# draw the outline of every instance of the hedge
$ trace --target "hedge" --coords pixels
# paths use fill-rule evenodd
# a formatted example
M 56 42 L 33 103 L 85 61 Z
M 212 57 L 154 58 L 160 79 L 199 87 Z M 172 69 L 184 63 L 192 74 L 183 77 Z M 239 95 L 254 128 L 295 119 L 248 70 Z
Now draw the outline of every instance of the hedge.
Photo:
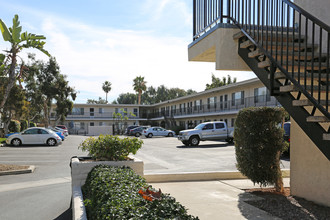
M 145 220 L 168 219 L 184 219 L 189 220 L 198 218 L 187 214 L 187 210 L 172 197 L 168 194 L 161 194 L 161 198 L 150 201 L 143 198 L 139 193 L 140 189 L 148 186 L 145 179 L 138 175 L 129 167 L 114 167 L 103 165 L 95 166 L 88 175 L 85 185 L 82 188 L 88 219 L 101 219 L 141 219 Z
M 284 111 L 280 108 L 273 108 L 263 107 L 261 108 L 248 108 L 239 111 L 235 124 L 234 136 L 237 165 L 237 169 L 255 183 L 264 186 L 271 184 L 275 184 L 277 190 L 281 191 L 283 188 L 280 166 L 280 156 L 285 146 L 283 138 L 283 129 L 278 125 L 281 123 L 284 116 Z
M 15 120 L 11 120 L 9 124 L 8 129 L 10 132 L 20 132 L 21 126 L 19 121 Z

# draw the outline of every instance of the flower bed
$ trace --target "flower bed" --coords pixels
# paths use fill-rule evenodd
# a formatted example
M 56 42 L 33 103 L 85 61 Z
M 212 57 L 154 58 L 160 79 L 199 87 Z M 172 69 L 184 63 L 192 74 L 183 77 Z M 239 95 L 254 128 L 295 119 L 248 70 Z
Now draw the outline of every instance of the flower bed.
M 84 199 L 84 203 L 86 207 L 88 219 L 197 219 L 199 218 L 187 214 L 187 210 L 172 197 L 168 194 L 163 194 L 159 191 L 155 193 L 157 196 L 148 199 L 144 196 L 143 189 L 149 193 L 147 194 L 153 194 L 149 191 L 156 191 L 148 186 L 145 179 L 134 172 L 131 168 L 125 167 L 112 167 L 104 165 L 100 165 L 93 168 L 91 172 L 89 173 L 85 184 L 82 188 Z

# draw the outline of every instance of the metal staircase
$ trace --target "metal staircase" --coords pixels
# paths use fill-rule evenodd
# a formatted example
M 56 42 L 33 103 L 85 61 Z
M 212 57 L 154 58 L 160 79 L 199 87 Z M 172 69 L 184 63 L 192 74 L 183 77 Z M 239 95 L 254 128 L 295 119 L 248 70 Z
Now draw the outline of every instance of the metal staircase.
M 238 41 L 238 52 L 240 56 L 254 72 L 270 91 L 278 100 L 307 135 L 315 144 L 326 157 L 330 160 L 330 116 L 329 109 L 330 103 L 329 99 L 330 89 L 330 67 L 329 63 L 330 59 L 330 27 L 306 12 L 291 2 L 286 0 L 279 0 L 251 1 L 241 0 L 243 8 L 233 8 L 232 13 L 229 14 L 229 18 L 241 31 L 234 35 L 233 38 Z M 257 10 L 251 9 L 255 6 Z M 250 22 L 255 18 L 253 24 Z
M 330 161 L 330 115 L 329 110 L 330 102 L 329 98 L 330 92 L 330 27 L 298 6 L 288 0 L 194 0 L 194 41 L 200 37 L 218 23 L 236 26 L 240 31 L 232 37 L 238 41 L 238 52 L 240 56 L 276 98 L 307 135 Z

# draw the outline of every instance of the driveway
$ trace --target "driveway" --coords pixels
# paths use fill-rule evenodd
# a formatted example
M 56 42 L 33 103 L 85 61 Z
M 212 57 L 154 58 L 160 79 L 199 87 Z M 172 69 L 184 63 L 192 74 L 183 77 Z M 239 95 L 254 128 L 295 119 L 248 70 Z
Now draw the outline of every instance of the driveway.
M 78 144 L 87 137 L 79 136 L 69 136 L 62 145 L 54 147 L 44 146 L 0 147 L 0 163 L 24 165 L 35 165 L 36 169 L 33 173 L 16 175 L 0 176 L 0 219 L 10 220 L 31 219 L 35 220 L 66 219 L 71 219 L 70 201 L 71 191 L 71 177 L 69 163 L 71 157 L 75 155 L 87 155 L 76 148 Z

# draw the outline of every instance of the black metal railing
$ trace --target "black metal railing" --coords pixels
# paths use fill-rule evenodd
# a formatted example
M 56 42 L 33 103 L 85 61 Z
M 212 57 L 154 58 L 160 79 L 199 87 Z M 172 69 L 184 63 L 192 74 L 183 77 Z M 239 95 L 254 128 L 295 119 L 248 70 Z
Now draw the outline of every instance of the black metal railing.
M 276 69 L 285 74 L 287 80 L 285 84 L 292 84 L 300 90 L 297 100 L 303 94 L 312 102 L 315 107 L 312 112 L 312 116 L 317 109 L 330 119 L 329 107 L 330 103 L 329 101 L 330 47 L 330 27 L 295 4 L 288 0 L 194 0 L 194 28 L 193 37 L 195 41 L 212 27 L 219 23 L 230 23 L 235 25 L 240 28 L 247 37 L 266 57 L 271 63 L 270 71 L 272 75 Z M 222 6 L 217 8 L 218 12 L 214 14 L 215 6 Z
M 222 102 L 208 103 L 208 104 L 192 106 L 193 107 L 179 108 L 174 110 L 170 110 L 158 111 L 148 114 L 148 119 L 164 117 L 191 116 L 205 116 L 205 114 L 214 113 L 226 113 L 240 110 L 241 109 L 249 107 L 260 107 L 267 106 L 271 107 L 280 106 L 279 102 L 273 97 L 266 95 L 261 95 L 259 96 L 249 97 L 242 99 L 231 100 Z

